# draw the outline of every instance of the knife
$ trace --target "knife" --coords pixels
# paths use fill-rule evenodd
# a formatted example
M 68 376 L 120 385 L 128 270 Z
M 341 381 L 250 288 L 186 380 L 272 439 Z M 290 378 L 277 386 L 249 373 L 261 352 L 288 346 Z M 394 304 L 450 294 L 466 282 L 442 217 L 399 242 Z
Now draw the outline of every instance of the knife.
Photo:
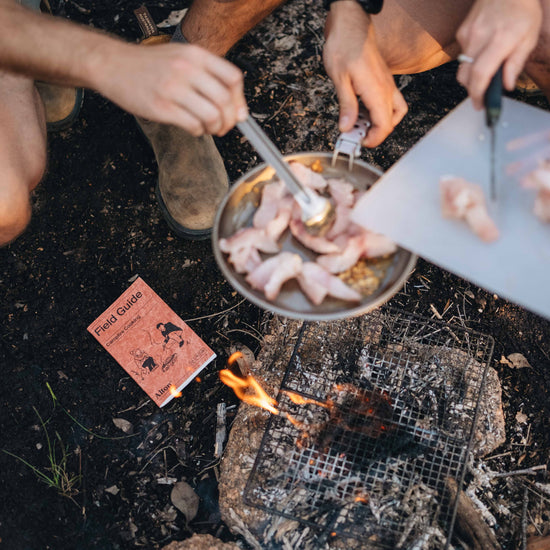
M 484 104 L 486 116 L 486 124 L 490 131 L 490 201 L 495 207 L 498 199 L 498 194 L 495 170 L 496 142 L 496 127 L 500 118 L 502 99 L 502 64 L 491 80 L 484 97 Z

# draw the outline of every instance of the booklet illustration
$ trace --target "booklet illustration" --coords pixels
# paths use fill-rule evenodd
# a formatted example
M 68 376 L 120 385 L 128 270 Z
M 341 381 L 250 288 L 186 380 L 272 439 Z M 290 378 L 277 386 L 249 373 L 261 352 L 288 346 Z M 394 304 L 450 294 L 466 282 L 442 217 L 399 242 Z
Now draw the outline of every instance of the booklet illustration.
M 88 330 L 111 355 L 133 378 L 159 407 L 164 406 L 180 392 L 216 355 L 198 335 L 139 277 L 114 303 L 89 326 Z

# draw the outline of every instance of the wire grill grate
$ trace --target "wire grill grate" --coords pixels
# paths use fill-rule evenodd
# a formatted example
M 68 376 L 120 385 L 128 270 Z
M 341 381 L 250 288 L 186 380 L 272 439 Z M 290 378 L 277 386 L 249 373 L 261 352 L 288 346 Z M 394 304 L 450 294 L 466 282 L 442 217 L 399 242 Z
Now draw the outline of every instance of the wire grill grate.
M 309 525 L 323 532 L 355 538 L 374 548 L 442 548 L 451 537 L 455 503 L 449 501 L 445 487 L 448 477 L 461 485 L 486 372 L 492 356 L 493 342 L 490 336 L 388 308 L 357 319 L 328 323 L 305 323 L 296 344 L 278 396 L 279 409 L 297 420 L 293 425 L 283 415 L 270 417 L 244 496 L 246 503 Z M 313 404 L 297 405 L 288 397 L 288 391 L 323 402 L 326 406 Z

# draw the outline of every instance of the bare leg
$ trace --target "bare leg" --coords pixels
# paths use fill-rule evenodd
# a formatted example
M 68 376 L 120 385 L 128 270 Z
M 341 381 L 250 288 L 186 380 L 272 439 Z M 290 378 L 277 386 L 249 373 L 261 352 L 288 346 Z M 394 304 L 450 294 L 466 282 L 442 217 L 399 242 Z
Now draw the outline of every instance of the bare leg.
M 280 5 L 284 3 L 284 0 L 195 0 L 182 22 L 182 33 L 189 42 L 199 45 L 218 55 L 225 55 L 234 44 L 259 22 Z
M 29 222 L 31 213 L 29 196 L 42 177 L 46 166 L 46 126 L 43 106 L 32 80 L 28 78 L 0 72 L 0 165 L 2 173 L 0 180 L 0 246 L 7 244 L 21 234 Z
M 455 38 L 456 32 L 471 7 L 473 0 L 386 0 L 382 12 L 373 17 L 378 46 L 386 62 L 394 74 L 412 74 L 432 69 L 456 58 L 461 51 Z

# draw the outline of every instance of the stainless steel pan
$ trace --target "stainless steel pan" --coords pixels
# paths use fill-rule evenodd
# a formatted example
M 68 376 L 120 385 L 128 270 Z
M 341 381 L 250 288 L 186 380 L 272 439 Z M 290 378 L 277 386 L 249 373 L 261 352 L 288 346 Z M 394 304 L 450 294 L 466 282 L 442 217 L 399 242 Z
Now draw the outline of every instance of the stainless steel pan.
M 405 249 L 399 248 L 389 263 L 378 289 L 358 303 L 352 303 L 328 297 L 318 306 L 313 305 L 301 291 L 296 281 L 288 281 L 283 287 L 277 299 L 273 302 L 268 301 L 262 292 L 251 288 L 245 279 L 245 275 L 236 273 L 226 256 L 219 248 L 219 239 L 229 237 L 239 229 L 252 225 L 252 217 L 260 202 L 261 194 L 264 185 L 275 177 L 274 169 L 265 164 L 261 164 L 242 176 L 232 187 L 219 208 L 215 219 L 212 236 L 213 250 L 218 265 L 226 278 L 236 290 L 255 305 L 286 317 L 315 321 L 335 320 L 364 314 L 389 300 L 402 286 L 415 266 L 417 257 Z M 331 167 L 332 153 L 322 152 L 305 152 L 285 156 L 286 161 L 296 161 L 310 167 L 316 160 L 320 162 L 323 168 L 323 176 L 327 178 L 344 178 L 360 190 L 369 189 L 383 173 L 363 161 L 357 160 L 353 163 L 353 171 L 349 173 L 347 160 L 339 159 Z M 282 250 L 298 253 L 305 260 L 314 260 L 317 255 L 299 244 L 288 231 L 282 238 Z

